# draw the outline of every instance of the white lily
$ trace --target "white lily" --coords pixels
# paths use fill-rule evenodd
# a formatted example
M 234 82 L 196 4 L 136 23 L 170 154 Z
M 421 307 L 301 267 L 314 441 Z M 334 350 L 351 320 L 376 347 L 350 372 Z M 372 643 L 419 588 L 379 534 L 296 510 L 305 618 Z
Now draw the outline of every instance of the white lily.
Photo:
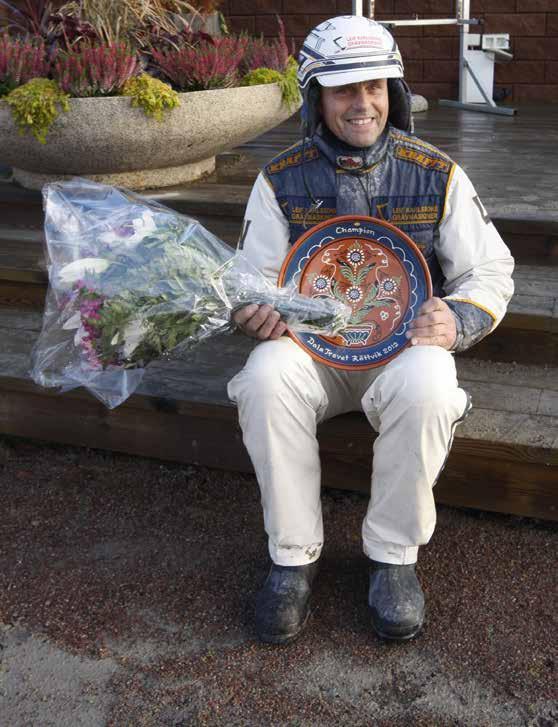
M 144 211 L 140 218 L 135 218 L 132 223 L 134 227 L 135 233 L 131 239 L 135 238 L 135 241 L 139 241 L 156 229 L 156 225 L 152 214 L 148 211 Z
M 107 260 L 100 258 L 82 258 L 64 266 L 58 273 L 60 280 L 66 283 L 72 283 L 82 278 L 87 272 L 94 273 L 102 273 L 108 268 L 110 264 Z
M 140 217 L 137 217 L 132 220 L 132 225 L 134 229 L 134 233 L 128 236 L 124 235 L 118 235 L 114 230 L 110 230 L 99 235 L 98 238 L 102 243 L 109 245 L 122 245 L 129 247 L 136 245 L 140 242 L 148 235 L 156 230 L 156 224 L 151 211 L 144 211 Z

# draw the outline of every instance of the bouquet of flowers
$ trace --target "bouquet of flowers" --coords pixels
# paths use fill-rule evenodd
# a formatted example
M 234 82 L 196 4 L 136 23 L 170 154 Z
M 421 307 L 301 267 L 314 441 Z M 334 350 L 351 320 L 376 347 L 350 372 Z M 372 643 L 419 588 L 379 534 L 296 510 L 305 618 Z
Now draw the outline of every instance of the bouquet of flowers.
M 291 329 L 333 335 L 346 326 L 351 309 L 333 300 L 301 296 L 294 287 L 276 288 L 244 258 L 194 220 L 129 191 L 75 177 L 67 182 L 46 184 L 43 189 L 49 281 L 42 331 L 33 351 L 31 375 L 38 385 L 68 389 L 83 385 L 111 409 L 126 400 L 140 384 L 146 366 L 155 359 L 189 350 L 209 336 L 233 330 L 231 312 L 248 303 L 269 303 L 277 309 Z

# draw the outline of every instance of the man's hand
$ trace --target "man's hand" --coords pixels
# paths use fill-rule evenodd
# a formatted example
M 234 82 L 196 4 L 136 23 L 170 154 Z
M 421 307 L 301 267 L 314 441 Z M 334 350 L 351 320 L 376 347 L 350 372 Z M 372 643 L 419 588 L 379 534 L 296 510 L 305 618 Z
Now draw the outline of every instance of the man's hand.
M 236 325 L 247 335 L 258 339 L 262 341 L 267 340 L 275 340 L 281 337 L 287 331 L 287 325 L 280 320 L 280 314 L 270 305 L 264 305 L 250 304 L 240 309 L 233 314 L 233 319 Z
M 406 336 L 411 339 L 411 345 L 436 345 L 450 351 L 455 343 L 457 332 L 455 318 L 451 310 L 444 301 L 436 297 L 432 297 L 424 302 L 420 308 L 418 316 L 410 323 Z

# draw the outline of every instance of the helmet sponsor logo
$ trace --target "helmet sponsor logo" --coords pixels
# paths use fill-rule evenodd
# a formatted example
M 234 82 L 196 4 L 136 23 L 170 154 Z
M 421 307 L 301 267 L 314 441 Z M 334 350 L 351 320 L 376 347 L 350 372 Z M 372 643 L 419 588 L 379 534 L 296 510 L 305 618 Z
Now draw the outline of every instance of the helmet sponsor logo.
M 384 40 L 381 38 L 370 36 L 360 36 L 350 36 L 346 37 L 347 45 L 348 48 L 357 47 L 370 47 L 383 48 L 384 44 Z

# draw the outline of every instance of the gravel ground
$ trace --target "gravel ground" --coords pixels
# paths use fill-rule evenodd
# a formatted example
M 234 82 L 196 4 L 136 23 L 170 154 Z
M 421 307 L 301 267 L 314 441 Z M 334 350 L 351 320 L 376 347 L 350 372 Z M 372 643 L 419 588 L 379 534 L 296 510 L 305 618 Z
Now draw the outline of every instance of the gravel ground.
M 558 527 L 553 523 L 442 507 L 434 538 L 421 552 L 418 571 L 427 597 L 427 623 L 420 637 L 408 643 L 384 643 L 371 632 L 366 605 L 367 574 L 360 543 L 360 526 L 367 500 L 360 495 L 329 490 L 323 493 L 326 544 L 316 585 L 310 626 L 299 640 L 285 647 L 262 646 L 255 639 L 252 623 L 254 596 L 268 568 L 257 486 L 253 477 L 100 452 L 0 438 L 0 726 L 100 726 L 269 725 L 409 727 L 458 725 L 551 727 L 558 724 L 556 565 Z

